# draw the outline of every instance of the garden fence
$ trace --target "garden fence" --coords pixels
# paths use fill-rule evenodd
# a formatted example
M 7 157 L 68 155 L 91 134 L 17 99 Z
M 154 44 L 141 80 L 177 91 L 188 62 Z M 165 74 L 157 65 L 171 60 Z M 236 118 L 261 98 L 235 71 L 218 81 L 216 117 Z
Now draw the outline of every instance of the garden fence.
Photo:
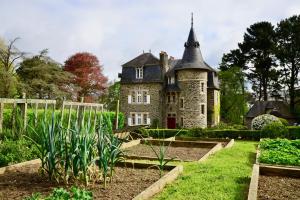
M 34 124 L 38 123 L 37 122 L 38 115 L 38 111 L 41 107 L 44 111 L 44 113 L 51 109 L 54 111 L 56 110 L 57 100 L 35 99 L 27 99 L 24 93 L 22 99 L 18 99 L 0 98 L 0 134 L 3 130 L 3 121 L 4 117 L 3 115 L 6 104 L 12 105 L 12 118 L 11 124 L 14 125 L 16 120 L 16 109 L 20 109 L 21 116 L 22 118 L 23 128 L 26 129 L 27 123 L 27 119 L 28 115 L 27 114 L 29 104 L 34 114 Z M 66 115 L 62 114 L 66 111 L 68 112 L 67 116 L 66 116 L 68 120 L 67 125 L 70 129 L 72 110 L 76 110 L 76 120 L 81 120 L 85 117 L 85 113 L 88 112 L 88 116 L 91 117 L 93 111 L 95 116 L 98 111 L 103 112 L 103 104 L 93 103 L 83 103 L 84 99 L 82 97 L 80 102 L 63 101 L 60 110 L 62 119 Z M 96 124 L 96 117 L 93 118 L 94 122 L 94 127 Z

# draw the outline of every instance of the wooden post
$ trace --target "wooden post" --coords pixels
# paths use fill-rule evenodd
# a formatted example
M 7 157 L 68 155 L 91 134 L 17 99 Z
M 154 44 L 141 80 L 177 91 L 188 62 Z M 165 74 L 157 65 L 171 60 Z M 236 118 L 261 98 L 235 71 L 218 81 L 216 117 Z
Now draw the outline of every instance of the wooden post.
M 21 111 L 23 119 L 23 130 L 25 130 L 27 125 L 27 101 L 25 101 L 23 105 L 21 103 Z M 26 93 L 23 93 L 22 95 L 22 99 L 26 99 Z
M 63 123 L 64 109 L 64 100 L 62 103 L 61 114 L 60 124 L 62 127 Z
M 0 133 L 2 133 L 3 129 L 3 117 L 4 107 L 4 103 L 1 102 L 0 105 Z
M 37 121 L 38 117 L 38 103 L 35 103 L 35 108 L 34 115 L 35 117 L 34 122 L 34 126 L 37 126 L 38 119 Z
M 115 130 L 119 129 L 118 128 L 118 126 L 119 122 L 118 124 L 119 118 L 118 114 L 119 116 L 119 100 L 117 100 L 117 104 L 115 116 Z
M 68 123 L 67 128 L 69 132 L 70 127 L 71 119 L 72 112 L 71 114 L 72 106 L 71 104 L 69 107 L 68 119 Z

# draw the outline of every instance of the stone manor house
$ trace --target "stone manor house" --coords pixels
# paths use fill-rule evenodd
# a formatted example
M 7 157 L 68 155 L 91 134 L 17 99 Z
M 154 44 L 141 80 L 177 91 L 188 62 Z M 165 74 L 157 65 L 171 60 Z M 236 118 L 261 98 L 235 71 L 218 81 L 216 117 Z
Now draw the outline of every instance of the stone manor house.
M 120 111 L 124 113 L 125 117 L 125 124 L 128 126 L 135 126 L 156 124 L 160 127 L 169 128 L 176 128 L 180 127 L 184 128 L 213 126 L 219 123 L 220 119 L 220 105 L 219 84 L 216 70 L 209 66 L 203 59 L 200 49 L 200 45 L 196 38 L 192 23 L 187 42 L 184 45 L 185 49 L 181 60 L 168 57 L 167 52 L 161 52 L 158 58 L 150 53 L 143 53 L 130 61 L 122 65 L 122 73 L 119 74 L 121 86 L 120 93 Z

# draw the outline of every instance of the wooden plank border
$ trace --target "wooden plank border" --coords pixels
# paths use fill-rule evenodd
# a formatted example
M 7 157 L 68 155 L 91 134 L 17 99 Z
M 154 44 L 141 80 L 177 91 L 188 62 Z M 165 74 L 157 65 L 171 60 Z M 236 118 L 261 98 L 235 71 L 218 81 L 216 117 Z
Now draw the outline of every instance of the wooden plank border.
M 248 196 L 248 200 L 257 200 L 258 187 L 259 175 L 259 165 L 255 164 L 254 163 L 253 168 L 251 178 L 249 189 Z
M 134 196 L 133 200 L 147 200 L 154 196 L 156 194 L 162 191 L 164 187 L 168 184 L 172 183 L 182 172 L 183 170 L 183 166 L 179 165 L 166 174 L 161 178 L 150 186 L 135 197 Z
M 41 163 L 40 159 L 34 159 L 36 160 L 32 160 L 24 162 L 23 162 L 16 164 L 7 166 L 0 168 L 0 175 L 5 174 L 3 173 L 8 172 L 17 171 L 21 169 L 19 168 L 26 166 L 31 167 L 29 166 L 36 165 L 41 164 Z M 30 168 L 29 169 L 30 171 Z

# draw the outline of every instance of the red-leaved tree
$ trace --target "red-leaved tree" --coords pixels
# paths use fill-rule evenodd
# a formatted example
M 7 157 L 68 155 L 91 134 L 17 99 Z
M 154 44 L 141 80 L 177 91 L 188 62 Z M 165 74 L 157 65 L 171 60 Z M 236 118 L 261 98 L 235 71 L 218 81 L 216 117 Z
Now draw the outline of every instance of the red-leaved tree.
M 80 87 L 77 98 L 84 97 L 87 99 L 92 99 L 92 97 L 96 97 L 100 95 L 106 89 L 107 85 L 107 78 L 102 73 L 103 68 L 100 64 L 96 56 L 90 53 L 83 52 L 81 53 L 77 53 L 68 58 L 65 62 L 64 70 L 69 72 L 75 75 L 73 82 L 74 85 Z

